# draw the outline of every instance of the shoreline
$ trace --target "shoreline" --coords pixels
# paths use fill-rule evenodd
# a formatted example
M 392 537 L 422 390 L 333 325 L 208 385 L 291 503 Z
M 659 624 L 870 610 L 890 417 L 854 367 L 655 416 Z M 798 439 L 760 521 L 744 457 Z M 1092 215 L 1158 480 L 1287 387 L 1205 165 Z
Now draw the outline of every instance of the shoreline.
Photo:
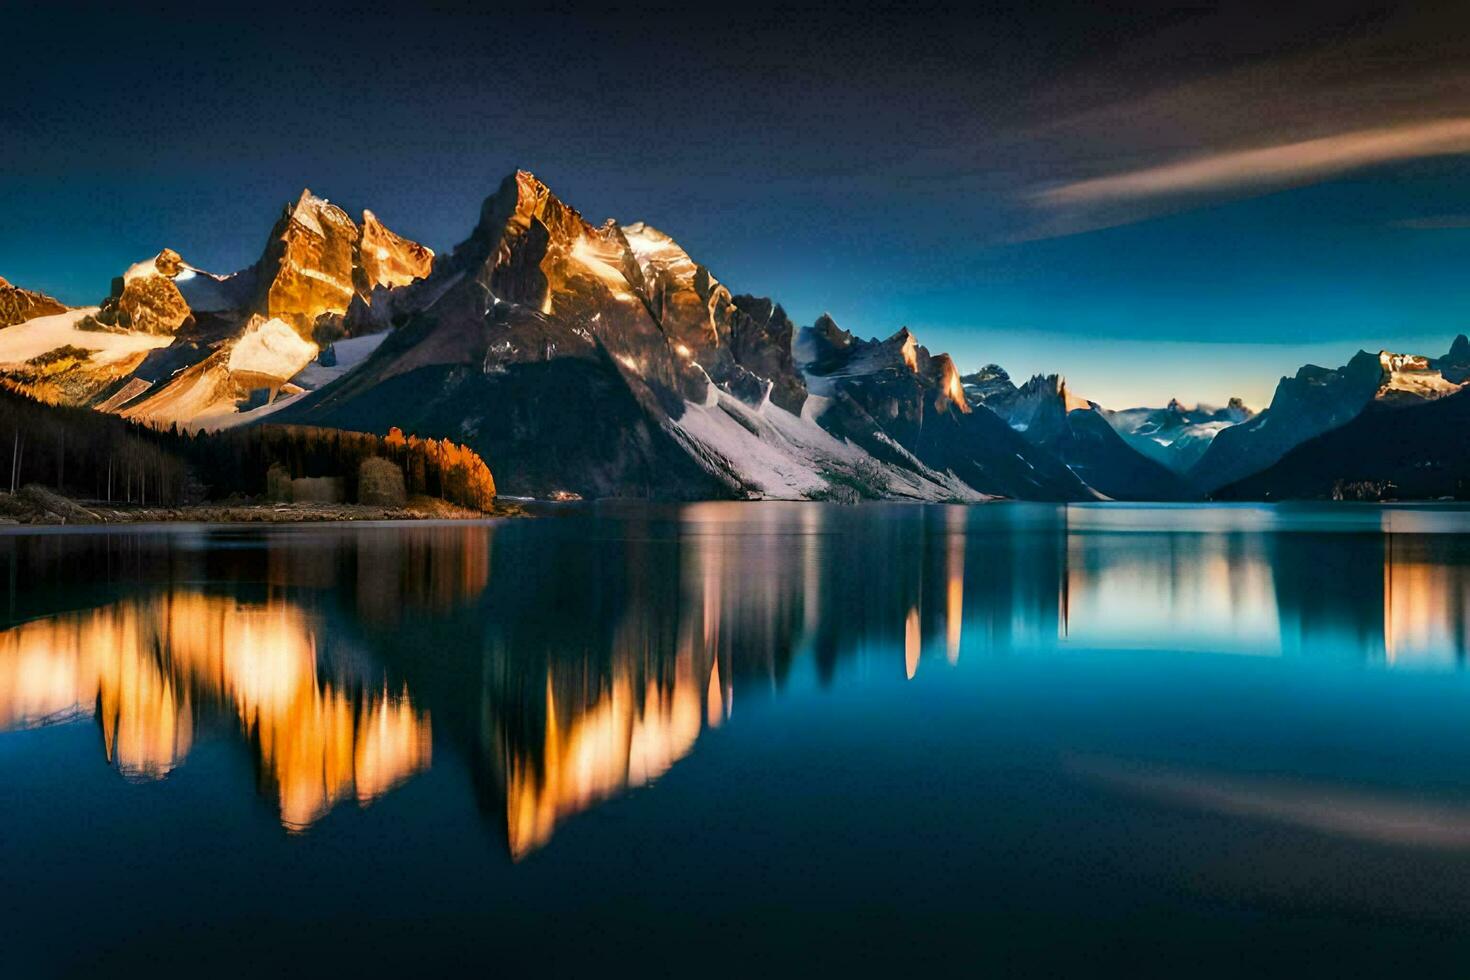
M 33 484 L 15 493 L 0 492 L 0 528 L 35 526 L 89 526 L 188 523 L 211 524 L 263 524 L 444 521 L 469 521 L 530 516 L 518 502 L 496 503 L 491 511 L 477 511 L 430 497 L 413 498 L 401 506 L 237 501 L 165 506 L 151 506 L 74 500 Z

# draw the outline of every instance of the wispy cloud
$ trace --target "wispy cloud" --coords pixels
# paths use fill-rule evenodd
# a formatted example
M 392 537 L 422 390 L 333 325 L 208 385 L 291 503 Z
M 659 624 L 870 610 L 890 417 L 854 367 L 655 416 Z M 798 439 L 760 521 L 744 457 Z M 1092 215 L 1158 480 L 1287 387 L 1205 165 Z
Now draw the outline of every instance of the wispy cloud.
M 1213 153 L 1177 162 L 1076 181 L 1042 191 L 1037 196 L 1038 203 L 1051 207 L 1099 204 L 1171 196 L 1184 196 L 1282 186 L 1318 180 L 1367 166 L 1433 156 L 1470 153 L 1470 116 L 1343 132 L 1336 135 L 1241 150 Z

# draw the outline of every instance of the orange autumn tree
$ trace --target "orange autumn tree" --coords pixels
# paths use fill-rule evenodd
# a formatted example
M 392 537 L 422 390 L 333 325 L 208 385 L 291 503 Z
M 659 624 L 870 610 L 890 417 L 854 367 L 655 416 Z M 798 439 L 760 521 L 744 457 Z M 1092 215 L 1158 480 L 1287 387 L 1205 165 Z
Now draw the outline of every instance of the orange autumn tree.
M 329 477 L 340 479 L 346 500 L 358 500 L 358 480 L 362 462 L 376 457 L 390 461 L 403 472 L 408 493 L 437 496 L 464 507 L 486 510 L 496 501 L 495 481 L 485 461 L 470 448 L 448 440 L 408 436 L 395 427 L 386 436 L 318 427 L 265 424 L 214 432 L 152 427 L 86 408 L 48 405 L 13 387 L 0 386 L 0 491 L 15 491 L 32 482 L 85 500 L 169 506 L 209 499 L 268 495 L 267 474 L 275 467 L 280 478 Z
M 487 464 L 473 450 L 448 440 L 422 439 L 392 427 L 386 436 L 317 427 L 269 424 L 231 430 L 194 440 L 192 456 L 198 461 L 206 482 L 217 496 L 230 488 L 247 493 L 263 493 L 265 474 L 277 466 L 290 478 L 333 477 L 341 480 L 346 500 L 358 500 L 358 480 L 363 462 L 375 458 L 387 459 L 402 471 L 407 494 L 435 496 L 464 507 L 488 511 L 496 499 L 495 482 Z
M 431 493 L 451 502 L 486 510 L 496 499 L 496 487 L 490 469 L 479 455 L 468 447 L 445 438 L 440 440 L 422 439 L 412 435 L 406 436 L 398 427 L 392 427 L 384 440 L 387 455 L 403 467 L 410 493 Z

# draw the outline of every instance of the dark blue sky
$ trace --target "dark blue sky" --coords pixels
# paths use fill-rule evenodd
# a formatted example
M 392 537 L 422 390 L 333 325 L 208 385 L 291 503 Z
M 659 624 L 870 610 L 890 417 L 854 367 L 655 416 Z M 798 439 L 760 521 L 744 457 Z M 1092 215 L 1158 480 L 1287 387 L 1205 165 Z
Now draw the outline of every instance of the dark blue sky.
M 1040 5 L 982 14 L 908 7 L 875 13 L 819 7 L 770 11 L 745 3 L 714 13 L 682 8 L 595 12 L 473 5 L 216 10 L 204 5 L 119 12 L 56 5 L 6 8 L 19 37 L 0 70 L 0 275 L 76 303 L 96 302 L 126 265 L 169 245 L 201 267 L 227 272 L 254 261 L 282 204 L 306 186 L 354 211 L 370 207 L 392 228 L 444 251 L 468 233 L 484 197 L 516 166 L 533 170 L 590 219 L 646 220 L 671 234 L 735 290 L 773 295 L 802 323 L 827 310 L 854 332 L 883 335 L 908 324 L 932 350 L 950 350 L 967 370 L 994 359 L 1016 374 L 1060 370 L 1082 394 L 1108 404 L 1244 397 L 1263 404 L 1278 376 L 1308 359 L 1338 364 L 1360 345 L 1442 352 L 1455 332 L 1470 329 L 1470 63 L 1464 14 L 1420 3 L 1407 11 L 1342 3 L 1175 11 L 1168 6 Z

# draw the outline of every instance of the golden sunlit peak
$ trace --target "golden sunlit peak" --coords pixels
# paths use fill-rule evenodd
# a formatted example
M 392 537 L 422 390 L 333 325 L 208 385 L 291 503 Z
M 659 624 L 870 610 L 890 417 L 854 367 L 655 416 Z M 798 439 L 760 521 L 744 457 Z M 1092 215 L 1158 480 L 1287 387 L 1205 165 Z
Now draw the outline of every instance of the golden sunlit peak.
M 687 359 L 692 359 L 692 351 L 684 344 L 680 343 L 675 345 L 675 352 L 681 357 Z
M 1091 408 L 1091 404 L 1088 400 L 1077 395 L 1069 388 L 1065 378 L 1058 378 L 1058 392 L 1062 399 L 1065 411 L 1070 412 L 1076 410 L 1086 410 Z
M 901 354 L 905 363 L 911 371 L 917 373 L 918 369 L 917 352 L 917 346 L 915 338 L 905 327 L 903 331 L 904 338 L 901 348 Z
M 933 366 L 938 374 L 941 395 L 936 402 L 936 410 L 942 411 L 952 406 L 959 411 L 968 414 L 971 410 L 959 372 L 949 354 L 941 354 L 933 358 Z
M 963 411 L 970 411 L 965 399 L 962 384 L 957 374 L 951 374 L 946 381 L 946 392 L 953 403 Z

